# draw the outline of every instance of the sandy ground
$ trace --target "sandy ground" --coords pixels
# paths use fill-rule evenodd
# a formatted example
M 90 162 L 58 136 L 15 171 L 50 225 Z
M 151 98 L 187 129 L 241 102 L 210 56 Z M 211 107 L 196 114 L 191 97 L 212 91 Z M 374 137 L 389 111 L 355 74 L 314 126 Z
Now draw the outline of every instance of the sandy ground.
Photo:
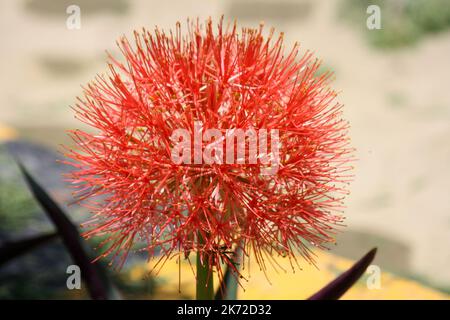
M 68 107 L 81 92 L 80 85 L 92 79 L 95 73 L 106 71 L 104 49 L 115 53 L 115 40 L 124 33 L 129 35 L 134 28 L 159 26 L 167 28 L 188 17 L 218 17 L 223 14 L 230 18 L 237 18 L 240 25 L 257 26 L 260 20 L 285 32 L 287 45 L 299 40 L 305 49 L 312 49 L 336 75 L 335 87 L 341 91 L 340 101 L 345 104 L 345 114 L 352 124 L 351 134 L 358 158 L 352 192 L 347 202 L 348 232 L 342 235 L 335 251 L 350 258 L 356 258 L 374 244 L 380 248 L 377 262 L 381 268 L 416 277 L 440 287 L 450 288 L 450 202 L 448 198 L 450 187 L 450 142 L 450 95 L 448 76 L 450 69 L 450 32 L 427 38 L 415 47 L 393 52 L 378 51 L 369 47 L 358 28 L 344 23 L 337 18 L 337 0 L 295 1 L 242 0 L 224 1 L 113 1 L 103 7 L 92 8 L 87 5 L 88 1 L 80 1 L 82 25 L 80 30 L 67 30 L 65 7 L 56 5 L 41 10 L 29 5 L 30 1 L 1 1 L 0 6 L 0 71 L 0 125 L 15 128 L 22 136 L 54 146 L 67 141 L 63 130 L 79 126 Z M 115 9 L 108 8 L 111 3 L 118 5 Z

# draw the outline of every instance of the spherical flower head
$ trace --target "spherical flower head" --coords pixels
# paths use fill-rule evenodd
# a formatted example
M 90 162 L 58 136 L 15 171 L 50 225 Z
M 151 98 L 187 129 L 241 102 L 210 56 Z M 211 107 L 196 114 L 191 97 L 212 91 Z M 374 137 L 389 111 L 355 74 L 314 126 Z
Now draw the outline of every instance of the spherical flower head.
M 75 169 L 70 177 L 76 189 L 76 197 L 90 209 L 93 218 L 84 224 L 86 237 L 103 237 L 104 255 L 123 264 L 130 250 L 145 250 L 151 258 L 157 255 L 164 259 L 196 252 L 216 268 L 220 277 L 224 264 L 234 268 L 229 256 L 231 249 L 240 248 L 248 261 L 250 252 L 262 269 L 266 269 L 266 260 L 282 254 L 293 262 L 298 254 L 312 260 L 311 245 L 323 248 L 334 241 L 335 227 L 342 222 L 343 201 L 349 179 L 351 154 L 347 134 L 348 123 L 341 118 L 341 105 L 335 101 L 336 93 L 329 86 L 330 74 L 318 74 L 319 62 L 310 51 L 300 55 L 298 45 L 285 54 L 282 35 L 276 36 L 273 30 L 264 33 L 263 28 L 238 30 L 235 24 L 224 26 L 222 19 L 216 26 L 209 20 L 204 23 L 188 22 L 186 32 L 178 23 L 174 31 L 135 32 L 133 42 L 121 37 L 118 45 L 123 55 L 122 59 L 110 57 L 109 74 L 99 76 L 84 89 L 84 95 L 75 106 L 76 117 L 91 127 L 88 131 L 74 130 L 71 134 L 78 145 L 67 153 Z

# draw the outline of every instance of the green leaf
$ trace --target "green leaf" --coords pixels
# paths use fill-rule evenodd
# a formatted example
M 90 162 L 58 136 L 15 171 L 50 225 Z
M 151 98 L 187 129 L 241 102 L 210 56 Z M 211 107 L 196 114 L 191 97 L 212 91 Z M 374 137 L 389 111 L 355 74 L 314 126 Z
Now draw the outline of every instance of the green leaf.
M 376 254 L 377 249 L 375 248 L 370 251 L 349 269 L 309 298 L 308 300 L 336 300 L 340 298 L 345 292 L 353 286 L 364 273 L 367 268 L 373 260 Z
M 60 236 L 64 244 L 68 250 L 73 260 L 80 268 L 82 277 L 86 285 L 91 298 L 95 300 L 114 299 L 118 299 L 119 295 L 100 268 L 98 264 L 92 263 L 81 241 L 82 240 L 77 229 L 60 207 L 56 203 L 34 179 L 20 162 L 16 160 L 27 184 L 35 197 L 57 229 Z
M 42 234 L 24 239 L 10 242 L 6 242 L 0 249 L 0 266 L 12 260 L 37 248 L 42 245 L 47 243 L 53 240 L 58 237 L 58 233 L 53 232 L 51 233 Z

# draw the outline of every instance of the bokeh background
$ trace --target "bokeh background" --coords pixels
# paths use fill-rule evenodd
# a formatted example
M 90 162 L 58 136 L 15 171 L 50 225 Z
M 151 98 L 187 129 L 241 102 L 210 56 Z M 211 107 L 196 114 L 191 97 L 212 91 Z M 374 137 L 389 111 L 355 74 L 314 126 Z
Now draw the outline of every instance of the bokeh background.
M 353 144 L 357 149 L 355 176 L 347 202 L 347 227 L 338 237 L 338 245 L 318 257 L 320 272 L 310 266 L 296 274 L 275 274 L 269 286 L 263 275 L 255 273 L 240 293 L 241 298 L 303 298 L 325 283 L 375 245 L 379 250 L 375 263 L 383 272 L 381 289 L 369 290 L 362 279 L 346 298 L 448 298 L 450 290 L 450 169 L 450 91 L 449 84 L 450 60 L 450 3 L 446 0 L 230 0 L 226 1 L 186 0 L 151 1 L 141 0 L 17 0 L 0 2 L 0 244 L 53 228 L 24 185 L 10 154 L 20 157 L 38 179 L 64 207 L 70 199 L 70 193 L 58 175 L 66 169 L 55 161 L 60 144 L 71 144 L 64 131 L 80 127 L 69 107 L 81 93 L 81 86 L 92 80 L 96 73 L 107 72 L 105 49 L 118 57 L 115 41 L 123 34 L 130 36 L 134 29 L 160 27 L 168 29 L 190 17 L 236 20 L 240 26 L 257 27 L 261 21 L 285 34 L 286 48 L 298 41 L 304 50 L 311 49 L 323 62 L 322 71 L 331 70 L 335 75 L 334 87 L 340 91 L 340 100 L 345 106 L 345 116 L 350 121 Z M 56 242 L 0 268 L 0 298 L 83 298 L 85 293 L 65 290 L 66 268 L 71 260 L 60 243 Z M 192 298 L 190 267 L 182 265 L 188 275 L 182 283 L 182 294 L 178 293 L 178 267 L 171 262 L 159 277 L 147 277 L 148 267 L 138 255 L 119 273 L 111 272 L 129 297 Z M 367 30 L 367 6 L 375 3 L 381 7 L 382 30 Z M 76 3 L 81 9 L 81 30 L 68 30 L 66 7 Z M 73 221 L 80 222 L 85 212 L 73 205 L 68 210 Z

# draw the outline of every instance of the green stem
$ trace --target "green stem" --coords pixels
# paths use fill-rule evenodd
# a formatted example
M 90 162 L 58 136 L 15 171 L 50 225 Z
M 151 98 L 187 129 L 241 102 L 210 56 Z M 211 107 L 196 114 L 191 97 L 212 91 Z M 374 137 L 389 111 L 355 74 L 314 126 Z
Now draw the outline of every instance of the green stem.
M 208 263 L 208 254 L 203 254 L 203 264 L 201 261 L 199 252 L 197 252 L 197 256 L 196 265 L 197 269 L 196 294 L 196 300 L 214 300 L 214 293 L 213 278 L 212 267 Z M 198 238 L 199 244 L 203 244 L 203 239 L 199 231 Z

